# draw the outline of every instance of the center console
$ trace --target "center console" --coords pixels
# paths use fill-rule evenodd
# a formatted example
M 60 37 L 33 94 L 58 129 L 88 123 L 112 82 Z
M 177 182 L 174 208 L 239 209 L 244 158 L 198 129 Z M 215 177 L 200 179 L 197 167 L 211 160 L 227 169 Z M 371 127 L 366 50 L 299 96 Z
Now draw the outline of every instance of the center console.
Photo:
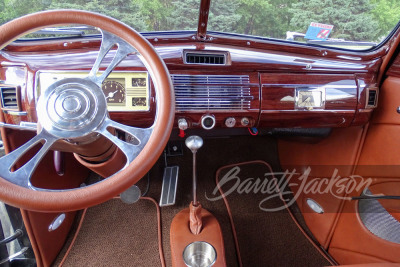
M 191 136 L 186 139 L 185 144 L 193 152 L 193 199 L 189 207 L 179 212 L 173 219 L 170 230 L 170 237 L 172 260 L 172 265 L 175 267 L 185 266 L 194 267 L 200 266 L 204 267 L 213 266 L 226 266 L 224 245 L 222 233 L 220 226 L 215 216 L 201 206 L 197 199 L 197 193 L 196 154 L 203 144 L 202 138 L 198 136 Z

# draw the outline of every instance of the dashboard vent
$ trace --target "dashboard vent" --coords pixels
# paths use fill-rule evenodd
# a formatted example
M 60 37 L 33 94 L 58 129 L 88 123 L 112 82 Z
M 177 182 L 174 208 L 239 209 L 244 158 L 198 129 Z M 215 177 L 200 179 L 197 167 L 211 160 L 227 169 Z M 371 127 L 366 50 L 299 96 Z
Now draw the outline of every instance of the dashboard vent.
M 1 104 L 3 109 L 10 110 L 19 110 L 18 104 L 17 87 L 11 86 L 1 86 L 0 84 L 0 90 Z
M 369 108 L 373 108 L 377 107 L 378 93 L 378 92 L 377 88 L 367 88 L 367 103 L 366 107 Z
M 189 52 L 185 52 L 185 63 L 188 64 L 193 64 L 214 65 L 226 65 L 227 59 L 226 61 L 227 55 L 227 53 L 207 53 Z
M 245 75 L 172 75 L 172 79 L 175 90 L 176 102 L 176 109 L 179 111 L 204 110 L 242 110 L 249 109 L 253 98 L 251 95 L 249 76 Z

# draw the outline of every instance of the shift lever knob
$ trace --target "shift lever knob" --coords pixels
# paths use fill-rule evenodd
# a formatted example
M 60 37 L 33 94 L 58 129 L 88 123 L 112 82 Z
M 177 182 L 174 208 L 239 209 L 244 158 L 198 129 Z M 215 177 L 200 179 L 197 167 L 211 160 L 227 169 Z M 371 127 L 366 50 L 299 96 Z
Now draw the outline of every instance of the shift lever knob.
M 193 152 L 191 153 L 195 153 L 202 147 L 203 143 L 203 139 L 201 137 L 197 136 L 193 135 L 195 136 L 192 136 L 188 137 L 185 141 L 186 146 Z

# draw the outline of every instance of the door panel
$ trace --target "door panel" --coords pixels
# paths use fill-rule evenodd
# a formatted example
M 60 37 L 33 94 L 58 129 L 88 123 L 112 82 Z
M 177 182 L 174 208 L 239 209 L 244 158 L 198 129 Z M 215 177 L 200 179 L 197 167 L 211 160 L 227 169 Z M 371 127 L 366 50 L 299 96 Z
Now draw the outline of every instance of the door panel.
M 354 174 L 370 180 L 371 184 L 368 187 L 372 194 L 396 195 L 400 197 L 400 114 L 396 111 L 400 104 L 400 78 L 394 77 L 388 77 L 380 88 L 379 103 L 368 128 L 348 128 L 341 131 L 333 131 L 331 136 L 317 144 L 308 144 L 284 141 L 279 141 L 281 163 L 284 169 L 290 165 L 305 166 L 314 164 L 323 166 L 313 169 L 312 177 L 329 177 L 334 166 L 346 165 L 347 167 L 339 167 L 343 177 Z M 362 222 L 359 211 L 359 201 L 353 200 L 340 201 L 331 193 L 312 195 L 301 193 L 298 202 L 308 226 L 318 240 L 340 264 L 346 264 L 388 262 L 400 262 L 400 244 L 388 241 L 372 233 Z M 397 220 L 400 226 L 400 200 L 380 200 L 379 202 L 393 218 Z M 313 213 L 304 202 L 309 197 L 314 199 L 323 207 L 330 207 L 330 212 L 322 214 Z M 350 193 L 350 196 L 361 196 L 363 188 L 359 188 Z M 378 230 L 385 227 L 377 223 L 376 226 Z M 341 202 L 344 206 L 339 210 Z M 384 230 L 393 231 L 389 228 Z
M 372 122 L 376 124 L 393 124 L 400 125 L 400 115 L 397 111 L 397 109 L 400 105 L 400 78 L 391 76 L 385 79 L 385 80 L 379 92 L 378 107 L 374 112 L 372 119 Z
M 278 144 L 280 160 L 283 170 L 293 170 L 304 171 L 309 165 L 311 168 L 311 172 L 308 180 L 331 177 L 335 169 L 338 169 L 338 174 L 346 180 L 351 173 L 356 161 L 360 143 L 363 137 L 363 127 L 349 127 L 351 128 L 334 129 L 329 137 L 317 143 L 302 143 L 294 141 L 279 140 Z M 342 201 L 341 199 L 333 195 L 329 192 L 318 194 L 298 192 L 299 187 L 295 186 L 291 186 L 292 191 L 298 196 L 297 203 L 304 216 L 305 221 L 313 234 L 323 247 L 328 248 L 333 229 Z M 322 215 L 312 211 L 306 203 L 307 198 L 315 200 L 325 211 Z M 302 184 L 298 177 L 292 177 L 291 184 Z M 320 189 L 325 192 L 325 187 Z M 337 191 L 335 187 L 333 190 Z
M 330 247 L 329 252 L 338 262 L 345 262 L 350 265 L 353 266 L 352 264 L 362 264 L 379 263 L 384 264 L 382 263 L 388 262 L 386 260 L 367 255 L 360 253 L 347 250 L 345 250 L 338 248 L 331 248 Z M 383 265 L 373 265 L 376 266 L 383 267 Z
M 372 194 L 395 195 L 400 196 L 400 134 L 400 114 L 397 113 L 397 108 L 400 104 L 400 78 L 392 77 L 388 77 L 384 82 L 380 90 L 379 106 L 374 115 L 368 131 L 357 168 L 355 173 L 366 178 L 373 178 L 372 183 L 369 188 Z M 400 262 L 400 244 L 388 241 L 372 233 L 365 226 L 360 218 L 359 201 L 346 201 L 342 212 L 330 244 L 329 252 L 342 264 L 359 263 L 368 263 L 375 259 L 385 260 L 389 262 Z M 397 220 L 398 224 L 394 221 L 400 227 L 400 200 L 380 200 L 379 202 L 392 217 Z M 394 228 L 390 228 L 388 222 L 382 223 L 385 218 L 385 213 L 377 215 L 378 219 L 374 224 L 375 231 L 381 232 L 386 231 L 392 236 L 396 234 Z M 361 191 L 356 194 L 360 195 Z
M 400 258 L 399 259 L 400 244 L 387 241 L 372 234 L 363 224 L 358 213 L 358 201 L 347 201 L 341 214 L 328 250 L 337 261 L 342 264 L 365 263 L 377 262 L 375 261 L 368 261 L 373 258 L 390 262 L 399 262 Z M 342 251 L 346 251 L 349 253 L 341 252 L 337 252 L 336 248 Z M 358 257 L 355 253 L 360 254 Z M 368 258 L 363 256 L 369 256 Z

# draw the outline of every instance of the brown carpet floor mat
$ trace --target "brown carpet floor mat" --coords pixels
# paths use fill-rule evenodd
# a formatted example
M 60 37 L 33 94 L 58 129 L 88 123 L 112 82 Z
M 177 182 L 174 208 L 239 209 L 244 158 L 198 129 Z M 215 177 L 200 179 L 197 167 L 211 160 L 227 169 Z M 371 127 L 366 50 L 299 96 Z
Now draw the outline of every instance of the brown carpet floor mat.
M 275 140 L 271 138 L 250 136 L 246 137 L 241 136 L 226 138 L 204 139 L 204 145 L 197 153 L 197 160 L 198 182 L 197 188 L 198 198 L 203 207 L 213 214 L 217 219 L 221 227 L 224 240 L 226 261 L 228 267 L 234 267 L 238 266 L 237 257 L 228 214 L 223 200 L 209 201 L 206 196 L 210 196 L 216 188 L 215 177 L 216 171 L 222 166 L 247 160 L 263 159 L 278 167 L 279 163 L 277 157 Z M 175 215 L 184 208 L 187 208 L 192 198 L 192 153 L 182 143 L 184 156 L 168 157 L 168 165 L 179 165 L 180 169 L 179 175 L 177 196 L 175 205 L 161 208 L 163 235 L 163 242 L 166 261 L 167 266 L 171 266 L 170 243 L 170 235 L 169 237 L 170 226 Z M 151 172 L 151 186 L 148 196 L 159 199 L 161 191 L 161 185 L 164 166 L 164 160 L 162 157 Z M 244 151 L 251 151 L 251 153 L 246 152 Z
M 330 264 L 314 247 L 301 232 L 292 219 L 281 201 L 273 180 L 271 174 L 272 170 L 265 164 L 260 162 L 256 163 L 238 164 L 221 168 L 218 172 L 218 180 L 224 193 L 231 211 L 233 221 L 236 231 L 243 266 L 326 266 Z
M 88 210 L 88 214 L 77 241 L 82 244 L 74 248 L 66 262 L 66 266 L 161 266 L 157 247 L 157 220 L 155 206 L 148 201 L 141 201 L 132 205 L 126 205 L 117 200 L 113 200 Z M 329 265 L 304 238 L 291 220 L 286 212 L 280 212 L 272 214 L 263 213 L 259 211 L 253 212 L 245 207 L 257 209 L 258 205 L 251 195 L 239 195 L 233 201 L 231 207 L 235 215 L 235 224 L 238 229 L 249 227 L 250 231 L 243 235 L 250 234 L 241 238 L 249 248 L 249 252 L 243 251 L 243 258 L 254 257 L 250 265 L 245 262 L 247 266 L 320 266 Z M 197 152 L 198 172 L 198 198 L 203 207 L 212 213 L 218 220 L 222 229 L 225 247 L 225 254 L 228 267 L 237 267 L 238 263 L 229 217 L 223 199 L 209 201 L 206 196 L 210 197 L 216 188 L 215 175 L 220 166 L 252 160 L 262 160 L 268 162 L 274 170 L 280 170 L 276 142 L 273 138 L 265 137 L 242 136 L 228 138 L 204 139 L 204 146 Z M 172 220 L 177 213 L 188 206 L 192 198 L 192 154 L 184 145 L 183 138 L 180 142 L 183 148 L 183 156 L 168 157 L 168 166 L 176 165 L 180 167 L 177 193 L 175 206 L 161 207 L 163 246 L 167 266 L 171 266 L 170 243 L 169 233 Z M 150 172 L 150 186 L 147 195 L 158 201 L 160 197 L 165 157 L 161 157 Z M 145 176 L 137 185 L 146 192 L 147 180 Z M 243 177 L 253 174 L 258 174 L 258 171 L 244 174 Z M 237 214 L 239 210 L 245 213 Z
M 161 266 L 159 254 L 157 232 L 157 213 L 155 205 L 151 201 L 141 199 L 137 203 L 130 205 L 124 204 L 120 199 L 114 199 L 99 205 L 88 209 L 81 229 L 77 238 L 63 266 Z M 61 256 L 54 264 L 56 267 L 61 260 Z M 65 255 L 61 252 L 60 256 Z

